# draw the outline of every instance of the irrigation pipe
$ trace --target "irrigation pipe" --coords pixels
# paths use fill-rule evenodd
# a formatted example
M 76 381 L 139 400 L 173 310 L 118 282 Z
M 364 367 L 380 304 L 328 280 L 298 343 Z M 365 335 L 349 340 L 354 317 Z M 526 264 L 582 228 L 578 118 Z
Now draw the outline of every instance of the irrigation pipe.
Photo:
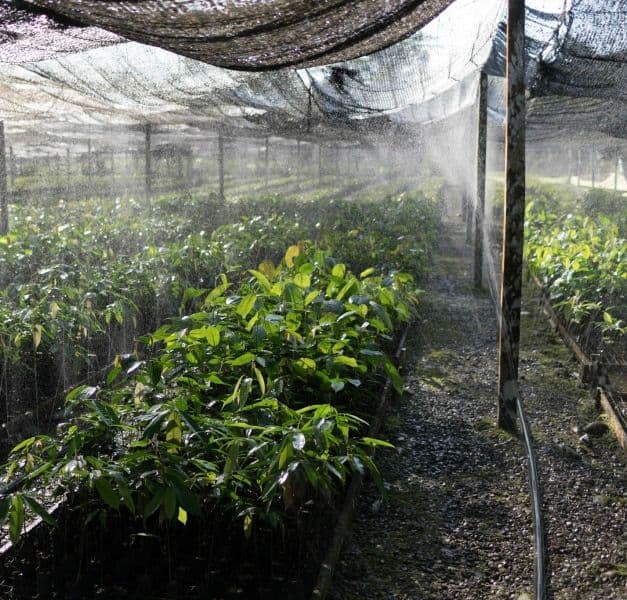
M 535 553 L 534 562 L 535 596 L 536 600 L 547 600 L 547 558 L 545 544 L 544 526 L 542 512 L 542 503 L 536 458 L 533 448 L 533 442 L 528 423 L 519 394 L 517 394 L 517 410 L 521 426 L 522 438 L 527 454 L 527 462 L 532 502 Z
M 311 600 L 324 600 L 328 594 L 334 572 L 346 537 L 349 531 L 354 510 L 364 479 L 364 474 L 357 473 L 352 479 L 345 498 L 342 510 L 338 518 L 331 542 L 321 566 L 316 583 L 311 596 Z M 392 394 L 392 384 L 391 379 L 388 375 L 383 389 L 382 397 L 369 429 L 369 435 L 373 436 L 377 434 L 380 428 Z M 404 330 L 394 357 L 397 362 L 402 354 L 410 326 L 408 325 Z

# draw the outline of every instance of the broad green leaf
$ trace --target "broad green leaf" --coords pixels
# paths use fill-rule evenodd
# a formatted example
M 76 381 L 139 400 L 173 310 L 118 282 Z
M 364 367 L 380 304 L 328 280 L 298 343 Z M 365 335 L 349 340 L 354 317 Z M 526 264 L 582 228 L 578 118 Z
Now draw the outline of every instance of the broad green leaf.
M 25 514 L 23 501 L 21 495 L 15 495 L 11 500 L 11 504 L 8 515 L 9 519 L 9 537 L 13 543 L 17 542 L 22 532 L 24 526 Z
M 364 279 L 365 278 L 371 275 L 375 272 L 375 269 L 372 267 L 370 267 L 360 273 L 360 278 Z
M 247 352 L 235 358 L 228 361 L 231 366 L 242 366 L 247 364 L 255 360 L 255 356 L 252 352 Z
M 252 274 L 262 286 L 266 292 L 270 292 L 272 288 L 272 285 L 264 273 L 256 270 L 250 269 L 248 272 Z
M 115 509 L 119 509 L 120 500 L 119 496 L 113 489 L 110 483 L 107 479 L 101 478 L 96 480 L 95 480 L 94 484 L 99 494 L 104 502 L 110 506 Z
M 312 303 L 315 299 L 319 297 L 320 293 L 318 290 L 315 290 L 311 292 L 305 297 L 304 303 L 305 307 Z
M 22 496 L 24 502 L 29 509 L 36 515 L 40 517 L 44 522 L 51 526 L 56 526 L 57 522 L 55 518 L 38 502 L 32 497 L 27 495 Z
M 257 298 L 257 294 L 249 294 L 241 300 L 235 312 L 245 319 L 250 312 L 253 308 L 255 304 Z
M 391 361 L 387 360 L 384 364 L 386 370 L 394 388 L 398 395 L 403 395 L 403 380 L 398 371 Z
M 357 368 L 358 364 L 355 358 L 343 355 L 339 355 L 334 357 L 334 363 L 356 368 Z
M 394 445 L 386 441 L 379 439 L 368 437 L 363 437 L 362 440 L 366 445 L 373 447 L 384 447 L 393 449 Z
M 162 501 L 162 505 L 165 517 L 169 520 L 173 519 L 176 511 L 177 505 L 177 500 L 175 491 L 171 486 L 165 489 Z
M 334 265 L 332 269 L 331 273 L 334 277 L 343 278 L 346 272 L 346 265 L 342 263 L 337 263 L 339 264 Z

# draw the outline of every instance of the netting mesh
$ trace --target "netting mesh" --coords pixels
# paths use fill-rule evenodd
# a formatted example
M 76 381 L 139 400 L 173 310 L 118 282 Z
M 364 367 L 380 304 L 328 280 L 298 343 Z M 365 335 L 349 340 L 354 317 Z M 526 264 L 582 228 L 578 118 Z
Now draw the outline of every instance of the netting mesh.
M 115 32 L 129 39 L 161 47 L 185 56 L 224 67 L 250 70 L 274 68 L 297 64 L 302 65 L 325 64 L 342 61 L 369 53 L 392 44 L 406 37 L 425 24 L 450 4 L 453 0 L 391 0 L 384 3 L 370 0 L 347 1 L 329 0 L 310 2 L 301 0 L 213 1 L 154 0 L 141 2 L 123 2 L 36 0 L 28 4 L 49 9 L 55 13 Z
M 221 128 L 250 134 L 354 140 L 391 132 L 414 135 L 427 123 L 444 119 L 473 104 L 476 93 L 476 71 L 483 67 L 491 76 L 489 110 L 493 124 L 502 125 L 504 109 L 504 1 L 485 1 L 369 3 L 235 2 L 50 2 L 12 2 L 1 3 L 0 72 L 3 84 L 0 112 L 17 152 L 32 152 L 33 130 L 39 142 L 37 152 L 58 151 L 88 130 L 93 138 L 104 135 L 104 144 L 111 128 L 145 122 L 202 125 L 203 129 Z M 627 1 L 621 0 L 600 4 L 594 1 L 532 0 L 527 3 L 527 49 L 530 139 L 578 134 L 625 137 L 625 69 Z M 261 73 L 228 70 L 209 63 L 249 69 L 276 67 L 284 63 L 332 62 L 382 47 L 390 46 L 358 59 L 316 67 L 283 69 Z M 439 13 L 449 3 L 448 8 L 407 40 L 391 45 Z M 369 39 L 355 41 L 351 34 L 372 27 Z M 48 10 L 49 14 L 32 14 L 33 3 Z M 147 42 L 176 50 L 177 54 L 136 42 Z M 313 39 L 319 59 L 308 54 Z M 316 19 L 324 17 L 329 25 L 318 28 Z M 67 17 L 92 25 L 82 28 Z M 200 57 L 204 63 L 181 55 Z M 120 38 L 106 28 L 127 36 Z

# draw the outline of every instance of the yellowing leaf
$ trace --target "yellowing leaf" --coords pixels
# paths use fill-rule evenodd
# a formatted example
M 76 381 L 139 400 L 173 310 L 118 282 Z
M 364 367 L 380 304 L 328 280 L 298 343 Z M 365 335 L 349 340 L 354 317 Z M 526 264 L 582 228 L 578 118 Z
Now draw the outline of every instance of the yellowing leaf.
M 268 278 L 272 278 L 275 274 L 277 269 L 272 262 L 268 260 L 264 260 L 259 264 L 258 271 L 260 272 Z
M 188 519 L 188 515 L 187 511 L 180 506 L 178 508 L 178 521 L 184 525 L 186 525 Z
M 145 388 L 144 384 L 138 381 L 136 384 L 134 392 L 134 402 L 137 407 L 141 404 L 143 397 Z
M 284 259 L 287 266 L 291 268 L 294 264 L 294 258 L 300 255 L 300 249 L 298 245 L 293 245 L 289 247 L 286 252 Z
M 311 279 L 309 275 L 302 273 L 297 273 L 294 278 L 294 283 L 298 286 L 304 289 L 310 287 L 311 283 Z
M 57 315 L 59 311 L 59 306 L 56 302 L 52 302 L 50 305 L 50 314 L 53 319 L 56 318 Z
M 332 275 L 336 277 L 343 278 L 346 272 L 346 268 L 345 264 L 341 263 L 335 264 L 332 270 Z
M 244 518 L 243 526 L 245 538 L 249 539 L 252 531 L 253 517 L 251 513 L 247 513 Z
M 39 324 L 35 324 L 33 330 L 33 344 L 35 349 L 37 349 L 41 342 L 42 332 L 42 326 Z
M 260 388 L 262 395 L 265 394 L 266 390 L 266 386 L 264 378 L 262 373 L 257 367 L 253 365 L 253 371 L 254 373 Z

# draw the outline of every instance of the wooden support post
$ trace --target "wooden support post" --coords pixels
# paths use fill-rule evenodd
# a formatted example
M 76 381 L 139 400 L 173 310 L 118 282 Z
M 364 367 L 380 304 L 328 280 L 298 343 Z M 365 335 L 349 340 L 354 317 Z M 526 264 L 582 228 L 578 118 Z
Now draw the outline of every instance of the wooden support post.
M 6 235 L 9 230 L 9 216 L 8 195 L 6 169 L 6 154 L 5 147 L 4 122 L 0 120 L 0 235 Z
M 474 284 L 476 289 L 483 289 L 483 256 L 484 248 L 483 243 L 485 204 L 486 167 L 487 145 L 487 105 L 488 75 L 481 71 L 479 81 L 479 96 L 477 138 L 476 179 L 475 213 Z
M 265 185 L 264 187 L 266 192 L 268 191 L 269 179 L 269 137 L 266 136 L 265 141 L 265 145 L 264 168 L 264 173 Z
M 225 204 L 224 174 L 224 142 L 223 138 L 222 133 L 219 133 L 218 140 L 218 165 L 219 175 L 219 191 L 218 195 L 220 204 Z
M 144 128 L 145 138 L 145 145 L 144 149 L 145 161 L 145 196 L 149 212 L 152 212 L 152 169 L 151 142 L 152 128 L 150 123 L 147 123 Z
M 619 160 L 619 151 L 618 147 L 615 147 L 614 152 L 614 192 L 617 193 L 618 187 L 618 182 Z
M 474 204 L 471 197 L 469 190 L 464 190 L 465 203 L 466 207 L 466 229 L 465 240 L 466 244 L 470 244 L 472 240 L 473 227 L 475 218 L 474 211 Z
M 514 434 L 517 430 L 518 373 L 523 256 L 525 204 L 525 79 L 524 26 L 525 18 L 524 3 L 519 0 L 508 0 L 507 37 L 507 58 L 506 75 L 507 97 L 506 103 L 507 113 L 505 165 L 505 192 L 501 279 L 501 290 L 499 328 L 499 371 L 498 426 Z

